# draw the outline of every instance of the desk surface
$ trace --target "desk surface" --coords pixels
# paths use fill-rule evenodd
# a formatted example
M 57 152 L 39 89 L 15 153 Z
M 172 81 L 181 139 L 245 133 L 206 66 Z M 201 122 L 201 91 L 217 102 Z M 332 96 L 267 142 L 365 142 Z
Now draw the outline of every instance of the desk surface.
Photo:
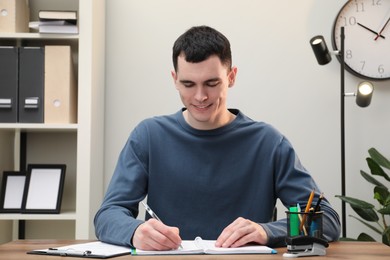
M 321 260 L 330 259 L 346 259 L 363 260 L 390 259 L 390 247 L 380 243 L 374 242 L 332 242 L 327 250 L 327 256 L 305 257 L 300 259 L 306 260 L 313 259 Z M 0 245 L 0 259 L 14 260 L 29 259 L 41 259 L 45 260 L 54 259 L 58 260 L 64 258 L 56 256 L 28 255 L 26 252 L 36 249 L 42 249 L 52 247 L 56 247 L 80 243 L 84 243 L 89 241 L 77 240 L 20 240 Z M 283 257 L 283 254 L 286 250 L 286 248 L 277 248 L 279 254 L 273 255 L 207 255 L 153 256 L 139 256 L 135 257 L 130 255 L 112 258 L 116 260 L 125 259 L 149 260 L 150 259 L 157 260 L 161 259 L 165 260 L 180 259 L 192 260 L 197 259 L 207 260 L 224 259 L 252 259 L 265 260 L 288 259 Z M 71 257 L 70 260 L 75 258 Z

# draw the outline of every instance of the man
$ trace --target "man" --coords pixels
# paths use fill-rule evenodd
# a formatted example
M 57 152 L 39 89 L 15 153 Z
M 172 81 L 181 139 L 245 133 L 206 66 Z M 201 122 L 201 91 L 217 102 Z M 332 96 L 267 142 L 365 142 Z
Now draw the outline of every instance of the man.
M 298 204 L 305 207 L 311 191 L 315 190 L 315 202 L 320 194 L 320 189 L 309 174 L 301 164 L 293 148 L 286 138 L 270 125 L 252 120 L 236 109 L 228 109 L 226 103 L 229 88 L 235 84 L 237 68 L 232 65 L 230 44 L 227 38 L 215 29 L 205 26 L 198 26 L 188 30 L 175 41 L 173 48 L 173 66 L 172 77 L 185 108 L 171 115 L 151 118 L 143 121 L 134 129 L 121 153 L 113 176 L 102 205 L 95 217 L 96 235 L 100 240 L 111 243 L 130 246 L 146 250 L 166 250 L 178 248 L 182 239 L 189 240 L 199 236 L 205 239 L 217 240 L 216 247 L 238 247 L 251 242 L 275 247 L 285 245 L 286 229 L 286 219 L 272 222 L 273 209 L 278 198 L 286 207 Z M 324 237 L 330 241 L 339 239 L 340 225 L 338 216 L 325 198 L 321 203 L 321 208 L 324 212 L 323 221 Z M 146 221 L 136 219 L 139 204 L 146 196 L 149 205 L 162 221 L 151 218 Z

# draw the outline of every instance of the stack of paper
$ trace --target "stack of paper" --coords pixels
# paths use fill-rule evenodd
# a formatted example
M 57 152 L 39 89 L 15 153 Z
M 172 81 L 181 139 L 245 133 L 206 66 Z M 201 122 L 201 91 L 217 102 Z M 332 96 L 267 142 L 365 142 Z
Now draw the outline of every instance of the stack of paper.
M 39 13 L 39 22 L 30 22 L 30 28 L 36 29 L 41 33 L 49 33 L 72 34 L 78 34 L 77 17 L 77 11 L 58 11 L 41 10 Z

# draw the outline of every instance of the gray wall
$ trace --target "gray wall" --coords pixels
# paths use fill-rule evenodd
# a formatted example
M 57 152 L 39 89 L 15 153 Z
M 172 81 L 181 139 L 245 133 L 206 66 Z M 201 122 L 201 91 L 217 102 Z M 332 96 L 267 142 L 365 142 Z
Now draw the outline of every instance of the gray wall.
M 321 33 L 331 47 L 331 28 L 338 11 L 346 1 L 332 0 L 323 1 L 305 0 L 296 1 L 286 0 L 272 1 L 238 0 L 115 0 L 106 2 L 107 9 L 106 26 L 106 62 L 105 169 L 105 188 L 108 184 L 120 152 L 132 128 L 145 117 L 176 112 L 182 106 L 171 79 L 171 48 L 175 39 L 192 25 L 210 25 L 221 31 L 231 40 L 234 64 L 239 68 L 236 84 L 231 90 L 229 106 L 239 108 L 253 119 L 271 123 L 287 136 L 293 144 L 306 168 L 310 170 L 327 197 L 340 214 L 341 202 L 333 196 L 341 193 L 340 187 L 339 64 L 336 59 L 326 66 L 318 66 L 309 44 L 309 38 Z M 347 171 L 347 194 L 369 200 L 373 197 L 371 188 L 358 173 L 362 169 L 368 171 L 365 161 L 369 147 L 375 147 L 390 158 L 390 129 L 390 81 L 375 83 L 376 87 L 371 106 L 364 109 L 357 107 L 353 98 L 346 98 L 346 149 Z M 360 230 L 367 230 L 354 219 L 347 217 L 348 236 L 356 237 Z M 346 72 L 346 92 L 353 92 L 361 80 Z M 279 217 L 283 216 L 284 209 L 280 208 Z M 348 214 L 354 214 L 348 208 Z

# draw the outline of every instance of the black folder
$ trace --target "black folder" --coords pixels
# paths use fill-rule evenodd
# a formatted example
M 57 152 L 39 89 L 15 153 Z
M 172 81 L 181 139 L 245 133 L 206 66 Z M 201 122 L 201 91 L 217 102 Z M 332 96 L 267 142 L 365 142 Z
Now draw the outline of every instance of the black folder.
M 19 123 L 44 123 L 44 47 L 20 47 L 19 50 Z
M 17 113 L 18 105 L 18 47 L 0 47 L 0 122 L 5 123 L 14 123 L 18 121 L 18 111 Z

